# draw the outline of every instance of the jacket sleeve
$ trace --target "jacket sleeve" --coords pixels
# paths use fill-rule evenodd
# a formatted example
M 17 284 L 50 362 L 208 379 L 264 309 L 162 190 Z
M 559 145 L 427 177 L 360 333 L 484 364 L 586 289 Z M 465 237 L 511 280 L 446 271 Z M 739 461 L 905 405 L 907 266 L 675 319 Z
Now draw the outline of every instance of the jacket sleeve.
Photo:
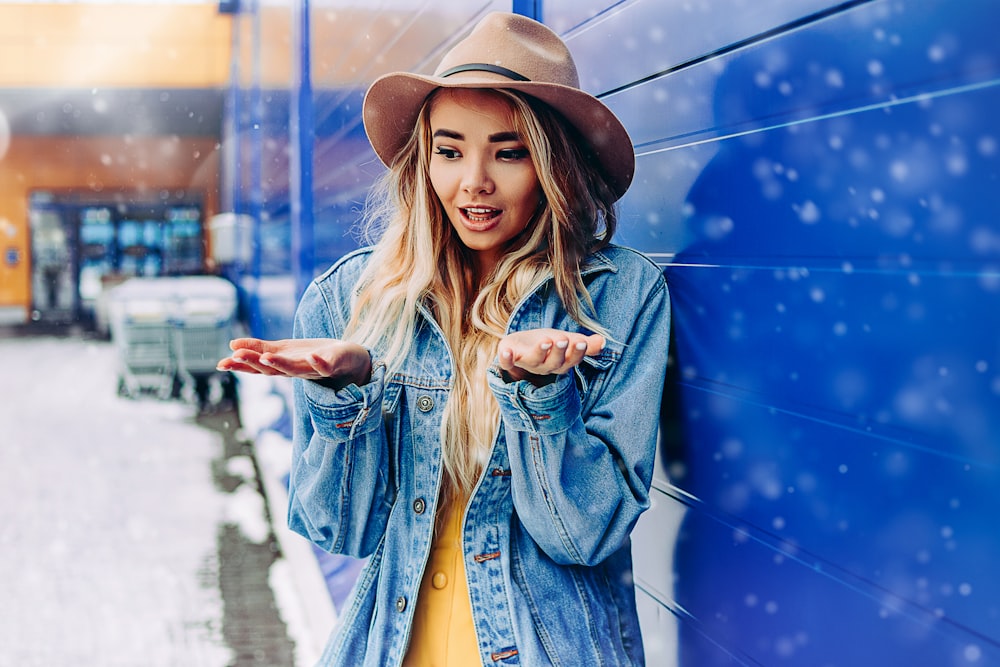
M 371 381 L 363 386 L 351 385 L 336 391 L 313 381 L 295 379 L 294 400 L 293 448 L 289 485 L 288 526 L 327 551 L 361 557 L 369 556 L 378 545 L 387 523 L 392 491 L 388 482 L 387 445 L 381 409 L 385 367 L 373 360 Z M 328 337 L 340 338 L 346 309 L 329 302 L 326 295 L 313 282 L 303 296 L 296 314 L 294 336 L 298 338 Z
M 669 341 L 669 295 L 662 275 L 640 302 L 630 327 L 624 322 L 624 344 L 616 346 L 620 353 L 600 383 L 595 383 L 585 411 L 574 373 L 566 373 L 550 384 L 538 388 L 526 381 L 505 383 L 496 367 L 490 369 L 488 381 L 499 403 L 511 467 L 512 497 L 519 520 L 538 545 L 557 563 L 595 565 L 619 549 L 648 505 Z

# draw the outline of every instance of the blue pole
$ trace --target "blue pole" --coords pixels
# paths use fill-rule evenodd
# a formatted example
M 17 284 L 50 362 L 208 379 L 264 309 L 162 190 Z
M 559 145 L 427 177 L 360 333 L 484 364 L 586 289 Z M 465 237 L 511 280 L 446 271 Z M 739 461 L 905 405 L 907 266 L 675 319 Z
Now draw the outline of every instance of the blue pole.
M 242 71 L 240 59 L 241 53 L 241 12 L 237 9 L 232 16 L 230 79 L 228 95 L 228 120 L 226 124 L 226 136 L 223 143 L 224 149 L 228 147 L 223 157 L 226 169 L 225 190 L 225 199 L 222 206 L 223 211 L 231 211 L 239 221 L 241 215 L 245 213 L 245 202 L 243 188 L 242 152 L 241 148 L 243 124 L 241 118 L 242 110 Z M 243 247 L 243 236 L 245 232 L 238 224 L 234 231 L 234 244 L 236 251 L 232 266 L 225 268 L 235 283 L 240 283 L 246 268 L 242 255 L 238 250 Z
M 226 97 L 226 105 L 225 122 L 223 126 L 223 153 L 221 157 L 221 162 L 225 169 L 224 178 L 220 195 L 220 210 L 225 211 L 237 212 L 236 207 L 242 205 L 236 192 L 237 181 L 236 176 L 236 169 L 239 162 L 239 119 L 238 115 L 240 110 L 239 99 L 239 68 L 238 61 L 239 45 L 238 30 L 234 26 L 232 42 L 232 60 L 230 64 L 230 81 Z M 239 20 L 234 18 L 233 23 Z
M 315 268 L 313 177 L 314 142 L 314 118 L 313 95 L 311 83 L 311 44 L 309 0 L 301 0 L 297 7 L 299 14 L 297 23 L 298 33 L 297 37 L 299 61 L 296 68 L 298 78 L 291 101 L 289 136 L 292 150 L 290 191 L 291 201 L 291 261 L 296 290 L 296 299 L 301 296 L 312 279 Z
M 251 262 L 250 272 L 253 277 L 253 290 L 250 294 L 250 328 L 254 335 L 261 335 L 263 323 L 262 315 L 260 311 L 260 284 L 262 261 L 262 224 L 263 208 L 262 166 L 263 120 L 263 98 L 261 88 L 261 17 L 259 0 L 252 0 L 252 79 L 250 83 L 250 110 L 249 133 L 250 164 L 249 193 L 250 204 L 249 211 L 252 225 Z
M 512 5 L 512 12 L 523 15 L 538 21 L 542 21 L 542 6 L 543 0 L 513 0 Z

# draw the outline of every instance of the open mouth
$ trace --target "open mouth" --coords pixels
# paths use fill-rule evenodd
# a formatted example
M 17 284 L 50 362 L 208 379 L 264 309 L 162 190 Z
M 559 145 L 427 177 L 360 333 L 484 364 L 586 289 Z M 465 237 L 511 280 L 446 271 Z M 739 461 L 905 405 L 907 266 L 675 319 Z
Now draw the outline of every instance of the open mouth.
M 492 220 L 501 214 L 501 210 L 489 207 L 469 207 L 461 209 L 462 213 L 470 222 L 478 224 L 483 224 Z

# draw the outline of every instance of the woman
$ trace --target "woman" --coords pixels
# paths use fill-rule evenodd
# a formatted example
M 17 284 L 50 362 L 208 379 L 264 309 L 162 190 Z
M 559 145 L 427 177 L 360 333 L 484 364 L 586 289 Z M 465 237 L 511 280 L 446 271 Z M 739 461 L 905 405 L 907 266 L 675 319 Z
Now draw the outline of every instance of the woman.
M 668 342 L 669 298 L 660 269 L 639 254 L 609 244 L 616 222 L 614 204 L 631 182 L 635 158 L 625 128 L 601 102 L 580 90 L 575 67 L 563 42 L 547 28 L 522 16 L 491 13 L 445 57 L 434 76 L 395 73 L 376 80 L 365 97 L 365 127 L 376 153 L 389 168 L 366 208 L 369 221 L 377 226 L 375 246 L 348 255 L 310 285 L 298 308 L 293 341 L 239 339 L 220 369 L 297 377 L 289 518 L 291 527 L 328 551 L 369 558 L 341 622 L 321 660 L 322 665 L 642 665 L 643 658 L 632 583 L 629 534 L 648 499 Z

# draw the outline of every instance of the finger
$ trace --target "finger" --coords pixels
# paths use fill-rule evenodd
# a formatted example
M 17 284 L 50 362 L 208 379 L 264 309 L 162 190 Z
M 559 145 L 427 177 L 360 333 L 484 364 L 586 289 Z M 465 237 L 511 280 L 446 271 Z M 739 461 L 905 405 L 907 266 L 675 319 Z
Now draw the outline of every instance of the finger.
M 264 361 L 261 354 L 249 349 L 239 349 L 231 356 L 235 363 L 241 366 L 240 370 L 247 372 L 249 368 L 254 372 L 264 375 L 276 375 L 285 373 L 273 365 L 273 361 Z
M 505 346 L 501 346 L 498 350 L 498 364 L 502 370 L 509 371 L 515 367 L 513 353 L 511 349 Z
M 556 355 L 562 354 L 556 346 L 556 342 L 551 339 L 546 338 L 536 342 L 535 344 L 528 347 L 519 356 L 515 351 L 514 362 L 517 367 L 535 374 L 547 374 L 549 365 Z
M 578 365 L 586 354 L 587 346 L 585 341 L 580 340 L 574 342 L 568 346 L 562 357 L 561 362 L 558 366 L 553 367 L 549 372 L 553 374 L 565 374 Z
M 601 334 L 593 334 L 586 337 L 586 350 L 585 354 L 588 356 L 592 356 L 600 353 L 606 345 L 606 339 Z
M 520 343 L 516 341 L 511 347 L 514 363 L 518 366 L 523 368 L 529 365 L 533 366 L 544 364 L 548 356 L 554 348 L 554 341 L 549 338 L 544 338 L 531 342 Z
M 266 351 L 266 341 L 255 338 L 245 337 L 231 340 L 229 345 L 230 349 L 235 351 L 244 349 L 254 351 L 260 353 Z
M 320 377 L 329 377 L 333 375 L 334 370 L 329 360 L 319 353 L 312 353 L 308 358 L 308 362 L 313 372 Z
M 544 360 L 547 350 L 551 345 L 551 341 L 543 341 L 532 346 L 524 345 L 517 337 L 509 337 L 502 340 L 498 346 L 497 352 L 498 366 L 504 371 L 520 375 L 520 370 L 536 365 Z
M 261 353 L 255 350 L 247 348 L 237 348 L 234 352 L 231 358 L 240 363 L 246 363 L 250 362 L 254 363 L 259 360 Z
M 264 353 L 259 357 L 258 364 L 263 367 L 263 373 L 271 375 L 280 375 L 288 377 L 296 377 L 304 379 L 318 379 L 323 376 L 314 370 L 308 360 L 299 359 L 286 357 L 275 353 Z
M 510 371 L 519 368 L 525 365 L 533 365 L 538 363 L 544 359 L 545 354 L 544 350 L 537 348 L 533 350 L 531 348 L 521 349 L 515 346 L 501 346 L 498 350 L 498 361 L 502 370 Z
M 225 359 L 221 360 L 217 366 L 217 371 L 226 371 L 247 373 L 254 374 L 262 374 L 260 370 L 252 366 L 238 362 L 229 357 Z
M 533 375 L 550 375 L 562 362 L 564 350 L 551 343 L 545 342 L 530 348 L 525 355 L 519 357 L 515 355 L 513 363 L 515 368 L 519 371 L 526 372 Z
M 233 367 L 238 364 L 230 357 L 226 357 L 221 359 L 217 363 L 216 370 L 220 371 L 224 371 L 233 370 Z
M 587 336 L 578 335 L 570 337 L 570 343 L 563 356 L 561 364 L 550 371 L 555 374 L 564 374 L 580 364 L 586 356 L 591 356 L 599 353 L 606 346 L 606 340 L 599 334 L 594 334 Z
M 557 336 L 543 363 L 542 367 L 546 373 L 553 373 L 563 366 L 566 361 L 567 355 L 570 351 L 570 341 L 566 338 Z
M 256 363 L 275 372 L 286 372 L 289 361 L 279 356 L 272 353 L 263 353 L 257 358 Z

